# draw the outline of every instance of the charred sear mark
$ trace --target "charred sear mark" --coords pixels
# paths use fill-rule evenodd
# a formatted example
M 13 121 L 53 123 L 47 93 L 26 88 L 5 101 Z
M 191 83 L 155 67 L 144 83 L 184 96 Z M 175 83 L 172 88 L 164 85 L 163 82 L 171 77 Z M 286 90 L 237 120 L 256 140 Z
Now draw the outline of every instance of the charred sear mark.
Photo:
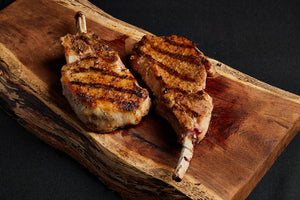
M 122 75 L 117 73 L 110 70 L 106 70 L 102 68 L 90 67 L 88 68 L 80 67 L 78 68 L 74 68 L 73 71 L 75 73 L 92 72 L 99 72 L 103 75 L 106 75 L 115 77 L 121 79 L 135 80 L 135 78 L 133 76 L 129 75 Z M 109 67 L 109 65 L 106 66 Z
M 201 59 L 200 58 L 202 57 L 197 57 L 193 55 L 184 55 L 177 53 L 173 53 L 169 51 L 161 49 L 161 48 L 153 46 L 150 47 L 155 51 L 165 55 L 167 55 L 172 58 L 177 59 L 181 61 L 187 62 L 187 63 L 195 65 L 199 65 L 203 64 L 201 63 Z
M 182 44 L 177 42 L 173 40 L 168 37 L 166 37 L 165 36 L 164 41 L 172 45 L 180 47 L 189 48 L 195 48 L 195 44 L 192 43 L 192 42 L 189 44 Z
M 120 98 L 113 98 L 106 96 L 99 96 L 89 95 L 85 93 L 81 92 L 77 92 L 76 95 L 83 101 L 91 105 L 96 102 L 96 100 L 108 101 L 109 102 L 115 104 L 118 109 L 125 111 L 131 111 L 139 107 L 140 103 L 140 100 L 138 99 L 135 101 L 124 101 Z
M 173 91 L 178 94 L 175 95 L 179 96 L 181 96 L 185 95 L 186 96 L 191 94 L 187 91 L 185 90 L 184 90 L 181 88 L 167 88 L 167 90 L 164 90 L 164 94 L 168 93 L 169 92 Z
M 83 101 L 91 105 L 94 104 L 95 100 L 94 102 L 94 98 L 91 98 L 93 97 L 83 92 L 76 92 L 77 96 Z
M 166 71 L 170 74 L 179 78 L 180 79 L 185 80 L 183 81 L 195 82 L 195 79 L 193 78 L 188 77 L 188 75 L 179 73 L 179 72 L 162 63 L 153 59 L 151 55 L 151 58 L 150 58 L 153 63 L 158 65 L 161 68 Z
M 205 62 L 203 55 L 199 54 L 199 52 L 195 50 L 194 46 L 190 51 L 193 51 L 197 56 L 191 55 L 193 54 L 187 55 L 183 55 L 179 53 L 176 53 L 172 52 L 168 49 L 163 49 L 159 46 L 161 45 L 154 44 L 154 42 L 145 37 L 144 40 L 143 46 L 145 43 L 149 43 L 152 49 L 157 52 L 162 54 L 167 55 L 172 58 L 177 59 L 181 61 L 187 62 L 187 63 L 195 65 L 199 65 L 203 64 L 200 62 Z M 186 47 L 182 47 L 185 49 L 186 49 Z M 176 46 L 178 46 L 177 44 Z
M 101 88 L 107 90 L 111 90 L 118 91 L 118 92 L 130 94 L 135 95 L 140 98 L 146 98 L 147 96 L 146 92 L 141 88 L 137 86 L 136 86 L 132 89 L 126 89 L 121 87 L 117 87 L 112 85 L 107 85 L 99 83 L 86 83 L 78 81 L 71 81 L 71 84 L 77 85 L 85 87 L 96 88 Z
M 140 49 L 136 49 L 136 51 L 139 56 L 143 56 L 148 58 L 153 64 L 156 64 L 161 68 L 166 71 L 170 74 L 177 77 L 178 78 L 182 80 L 191 82 L 195 82 L 195 79 L 188 76 L 189 75 L 179 73 L 179 72 L 174 69 L 171 68 L 171 67 L 164 64 L 154 59 L 151 55 L 144 52 Z
M 174 106 L 172 108 L 173 111 L 174 109 L 180 112 L 183 112 L 194 118 L 200 117 L 202 116 L 198 113 L 192 110 L 188 107 L 187 106 L 182 104 L 183 105 L 178 106 L 180 105 L 174 104 Z

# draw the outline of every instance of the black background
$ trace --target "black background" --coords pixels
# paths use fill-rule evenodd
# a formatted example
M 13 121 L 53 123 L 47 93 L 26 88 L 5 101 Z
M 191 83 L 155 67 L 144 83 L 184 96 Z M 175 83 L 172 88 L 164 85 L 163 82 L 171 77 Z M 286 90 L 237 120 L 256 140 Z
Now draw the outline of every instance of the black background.
M 182 1 L 176 0 L 156 1 L 152 0 L 130 1 L 94 0 L 93 3 L 108 13 L 117 18 L 144 29 L 158 35 L 168 35 L 175 34 L 183 36 L 197 43 L 199 48 L 208 56 L 216 59 L 238 70 L 267 83 L 296 94 L 300 95 L 300 58 L 299 43 L 300 7 L 298 1 L 262 1 Z M 0 199 L 10 200 L 17 199 L 120 199 L 119 195 L 106 188 L 99 180 L 66 154 L 54 149 L 38 139 L 34 135 L 27 131 L 0 109 Z M 287 147 L 250 195 L 247 200 L 292 199 L 300 199 L 300 158 L 299 153 L 300 138 L 298 134 Z M 0 10 L 9 4 L 11 0 L 0 0 Z

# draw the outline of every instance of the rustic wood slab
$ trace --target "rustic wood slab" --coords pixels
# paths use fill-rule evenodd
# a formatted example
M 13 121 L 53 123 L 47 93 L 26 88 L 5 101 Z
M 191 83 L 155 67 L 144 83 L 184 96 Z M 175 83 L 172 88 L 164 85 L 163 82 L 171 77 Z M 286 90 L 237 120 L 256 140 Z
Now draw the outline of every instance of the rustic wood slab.
M 185 178 L 179 183 L 172 181 L 171 176 L 180 152 L 180 147 L 176 142 L 175 133 L 167 122 L 152 111 L 142 121 L 139 125 L 118 130 L 110 134 L 100 134 L 89 132 L 77 118 L 62 95 L 60 80 L 60 69 L 65 63 L 63 51 L 59 38 L 68 33 L 75 33 L 74 13 L 79 10 L 83 11 L 87 18 L 88 29 L 94 32 L 107 41 L 118 51 L 128 67 L 128 56 L 133 45 L 145 34 L 150 34 L 145 31 L 113 18 L 85 0 L 18 0 L 0 12 L 0 98 L 1 107 L 15 116 L 21 125 L 49 144 L 67 153 L 87 168 L 112 189 L 118 191 L 124 198 L 137 199 L 245 199 L 285 147 L 300 129 L 300 97 L 266 84 L 235 70 L 216 60 L 210 59 L 217 69 L 219 74 L 216 78 L 208 78 L 207 91 L 213 98 L 215 106 L 212 115 L 212 119 L 207 136 L 196 148 L 194 157 Z

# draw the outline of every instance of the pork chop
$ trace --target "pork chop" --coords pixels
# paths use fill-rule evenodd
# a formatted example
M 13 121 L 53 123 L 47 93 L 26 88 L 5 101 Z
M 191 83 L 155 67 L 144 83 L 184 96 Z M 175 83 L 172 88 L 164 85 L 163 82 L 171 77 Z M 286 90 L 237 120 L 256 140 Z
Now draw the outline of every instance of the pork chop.
M 173 179 L 177 181 L 181 181 L 188 167 L 193 154 L 194 145 L 200 142 L 204 137 L 208 129 L 211 117 L 211 113 L 213 109 L 212 99 L 204 90 L 206 86 L 206 79 L 207 75 L 212 76 L 217 72 L 202 52 L 197 49 L 194 43 L 182 37 L 178 36 L 161 37 L 150 35 L 145 35 L 137 44 L 134 49 L 131 58 L 131 63 L 134 70 L 139 73 L 144 81 L 151 90 L 156 98 L 156 111 L 170 123 L 177 134 L 178 140 L 183 146 L 177 166 L 174 172 Z
M 150 107 L 151 101 L 147 90 L 140 87 L 136 80 L 127 68 L 123 64 L 117 52 L 112 49 L 108 46 L 95 34 L 86 32 L 85 18 L 83 14 L 79 12 L 76 16 L 76 20 L 78 33 L 75 35 L 68 34 L 61 38 L 64 47 L 67 64 L 62 67 L 61 72 L 62 76 L 61 81 L 64 94 L 77 116 L 89 129 L 100 132 L 109 132 L 114 130 L 119 127 L 130 125 L 138 124 L 141 120 L 148 112 Z

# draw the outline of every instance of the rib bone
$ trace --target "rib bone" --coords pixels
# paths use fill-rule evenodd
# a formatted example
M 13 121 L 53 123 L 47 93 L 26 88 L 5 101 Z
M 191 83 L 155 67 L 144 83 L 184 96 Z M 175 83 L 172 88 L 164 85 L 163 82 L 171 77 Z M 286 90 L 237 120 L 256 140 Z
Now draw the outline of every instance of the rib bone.
M 140 74 L 142 78 L 153 93 L 156 98 L 156 111 L 170 123 L 177 134 L 178 140 L 183 146 L 179 160 L 173 175 L 173 179 L 180 182 L 189 166 L 190 160 L 192 159 L 194 146 L 202 140 L 207 131 L 211 117 L 211 113 L 213 108 L 212 98 L 204 91 L 206 84 L 206 79 L 207 75 L 213 76 L 216 72 L 214 68 L 202 52 L 197 49 L 194 43 L 182 37 L 178 36 L 160 37 L 146 34 L 136 46 L 131 57 L 132 66 L 135 71 Z
M 79 11 L 79 12 L 76 13 L 75 17 L 76 21 L 76 25 L 77 31 L 79 34 L 86 33 L 87 33 L 86 22 L 85 15 L 83 15 L 83 13 Z
M 181 181 L 189 166 L 191 160 L 193 156 L 194 147 L 192 139 L 190 137 L 186 136 L 183 140 L 182 148 L 178 163 L 176 167 L 172 177 L 173 179 L 174 180 L 178 182 Z
M 75 17 L 77 29 L 77 34 L 73 35 L 69 34 L 61 38 L 62 44 L 65 49 L 65 55 L 67 64 L 62 67 L 61 71 L 62 75 L 61 80 L 63 93 L 80 120 L 91 130 L 103 133 L 107 133 L 124 126 L 138 124 L 144 116 L 148 113 L 151 103 L 147 90 L 140 87 L 136 80 L 127 68 L 123 64 L 117 52 L 105 44 L 101 38 L 92 32 L 87 32 L 85 16 L 81 12 L 77 12 Z

